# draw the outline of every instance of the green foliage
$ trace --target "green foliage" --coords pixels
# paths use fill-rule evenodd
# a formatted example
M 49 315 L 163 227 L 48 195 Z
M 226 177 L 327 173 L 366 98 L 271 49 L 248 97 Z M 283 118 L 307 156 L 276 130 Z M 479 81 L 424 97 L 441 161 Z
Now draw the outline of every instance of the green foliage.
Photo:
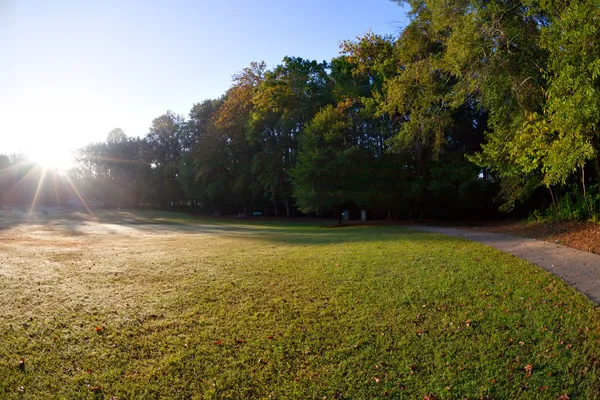
M 89 145 L 80 152 L 81 168 L 75 175 L 86 197 L 106 206 L 125 204 L 166 208 L 194 204 L 204 211 L 241 212 L 257 209 L 271 215 L 294 215 L 297 210 L 330 215 L 338 207 L 365 207 L 380 215 L 422 215 L 446 208 L 448 215 L 475 205 L 483 194 L 487 198 L 498 197 L 503 211 L 511 211 L 516 204 L 527 199 L 541 187 L 559 193 L 582 169 L 597 172 L 590 183 L 599 183 L 600 171 L 600 6 L 596 0 L 569 1 L 559 0 L 484 1 L 474 0 L 409 0 L 396 2 L 410 7 L 410 22 L 397 37 L 368 33 L 356 40 L 341 42 L 341 55 L 326 63 L 289 56 L 271 70 L 264 63 L 253 63 L 234 76 L 232 87 L 220 98 L 194 104 L 187 119 L 169 112 L 153 120 L 147 136 L 140 140 L 127 138 L 120 128 L 110 132 L 105 143 Z
M 264 78 L 257 87 L 252 99 L 253 108 L 250 114 L 251 129 L 249 133 L 250 142 L 258 147 L 253 160 L 253 171 L 264 190 L 264 195 L 275 201 L 280 199 L 285 204 L 287 216 L 291 216 L 292 193 L 291 182 L 291 171 L 295 165 L 299 137 L 305 126 L 322 107 L 332 102 L 332 83 L 327 71 L 328 66 L 326 62 L 320 63 L 299 58 L 285 57 L 282 64 L 272 70 L 266 72 Z
M 541 221 L 547 220 L 554 221 L 576 221 L 583 220 L 600 221 L 600 196 L 597 185 L 591 186 L 586 192 L 585 197 L 580 186 L 576 185 L 569 185 L 560 197 L 556 205 L 543 210 L 534 210 L 529 217 L 530 220 Z
M 358 145 L 356 135 L 357 131 L 347 113 L 342 109 L 327 105 L 315 117 L 304 131 L 301 140 L 297 164 L 293 171 L 294 195 L 300 210 L 306 213 L 318 211 L 340 206 L 352 202 L 359 204 L 361 199 L 359 192 L 367 190 L 362 185 L 367 155 Z

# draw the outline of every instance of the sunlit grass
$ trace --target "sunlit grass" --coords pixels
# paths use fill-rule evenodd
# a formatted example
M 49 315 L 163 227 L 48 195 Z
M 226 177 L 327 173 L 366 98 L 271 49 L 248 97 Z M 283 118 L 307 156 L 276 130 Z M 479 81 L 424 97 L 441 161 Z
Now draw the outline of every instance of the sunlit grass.
M 19 216 L 3 212 L 0 223 L 0 303 L 0 398 L 281 398 L 422 398 L 428 394 L 444 398 L 555 398 L 568 393 L 573 398 L 599 397 L 597 362 L 600 316 L 593 304 L 558 279 L 520 260 L 475 243 L 391 227 L 320 228 L 314 225 L 195 219 L 176 213 L 132 212 L 81 214 Z

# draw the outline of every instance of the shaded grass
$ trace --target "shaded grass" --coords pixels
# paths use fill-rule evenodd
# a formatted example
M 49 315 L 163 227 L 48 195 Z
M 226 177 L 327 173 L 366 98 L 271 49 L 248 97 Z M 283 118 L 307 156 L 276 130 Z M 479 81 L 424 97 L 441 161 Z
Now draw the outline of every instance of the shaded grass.
M 157 216 L 136 213 L 137 222 L 111 235 L 100 234 L 102 225 L 83 236 L 64 235 L 60 225 L 24 226 L 0 234 L 0 304 L 0 398 L 301 398 L 422 398 L 428 394 L 444 398 L 555 398 L 568 393 L 571 398 L 599 398 L 597 361 L 600 318 L 593 304 L 558 279 L 529 264 L 476 243 L 394 227 L 359 227 L 330 230 L 311 225 L 255 222 L 241 224 L 174 217 L 175 223 L 154 233 Z M 118 216 L 100 216 L 101 221 L 118 224 Z M 19 359 L 25 359 L 25 369 L 19 367 Z

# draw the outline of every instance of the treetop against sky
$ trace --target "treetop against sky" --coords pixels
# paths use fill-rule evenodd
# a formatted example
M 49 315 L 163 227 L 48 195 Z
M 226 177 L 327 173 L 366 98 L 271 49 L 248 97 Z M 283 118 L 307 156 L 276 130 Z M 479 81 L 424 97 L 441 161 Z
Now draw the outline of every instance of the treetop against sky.
M 222 2 L 203 1 L 145 2 L 109 1 L 94 3 L 67 0 L 49 3 L 24 0 L 0 1 L 0 50 L 4 56 L 0 68 L 0 107 L 2 111 L 3 131 L 0 135 L 3 152 L 21 152 L 33 155 L 49 151 L 64 153 L 94 141 L 103 140 L 112 128 L 121 127 L 130 137 L 146 134 L 153 118 L 169 109 L 186 116 L 192 105 L 207 98 L 217 98 L 230 87 L 232 76 L 252 62 L 264 60 L 269 67 L 277 64 L 287 55 L 319 60 L 329 60 L 338 54 L 341 41 L 359 36 L 370 30 L 379 33 L 398 33 L 406 23 L 406 12 L 389 0 L 363 1 L 344 1 L 340 0 L 291 2 L 268 0 L 256 3 L 237 0 Z

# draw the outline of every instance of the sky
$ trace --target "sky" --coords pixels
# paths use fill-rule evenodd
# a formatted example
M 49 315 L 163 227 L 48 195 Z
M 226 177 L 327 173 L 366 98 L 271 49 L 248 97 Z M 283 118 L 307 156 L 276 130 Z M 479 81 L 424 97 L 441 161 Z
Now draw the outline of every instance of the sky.
M 266 61 L 268 68 L 279 64 L 285 55 L 328 61 L 339 54 L 339 42 L 354 39 L 370 30 L 376 33 L 397 35 L 407 23 L 405 10 L 389 0 L 254 0 L 139 1 L 135 0 L 103 1 L 80 0 L 60 1 L 0 0 L 0 153 L 24 153 L 31 157 L 57 160 L 65 158 L 71 150 L 93 142 L 103 141 L 110 130 L 120 127 L 130 136 L 142 136 L 147 133 L 152 120 L 169 110 L 186 116 L 194 103 L 221 96 L 231 85 L 231 77 L 253 61 Z

